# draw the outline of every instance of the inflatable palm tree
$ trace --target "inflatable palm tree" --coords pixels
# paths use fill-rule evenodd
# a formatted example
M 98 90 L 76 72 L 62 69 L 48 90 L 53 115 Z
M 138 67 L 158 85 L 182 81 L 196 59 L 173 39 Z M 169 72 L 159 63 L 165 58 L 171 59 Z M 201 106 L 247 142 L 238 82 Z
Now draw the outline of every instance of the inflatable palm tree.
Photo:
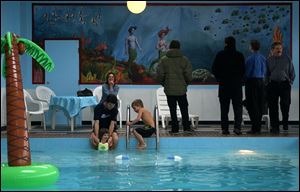
M 11 166 L 22 166 L 31 164 L 31 159 L 29 142 L 28 137 L 28 131 L 26 125 L 26 114 L 24 102 L 23 87 L 21 71 L 19 60 L 19 54 L 23 54 L 25 51 L 35 59 L 36 59 L 38 63 L 42 65 L 46 70 L 50 71 L 55 67 L 52 61 L 44 51 L 34 43 L 26 39 L 19 38 L 14 34 L 8 32 L 5 36 L 5 38 L 1 38 L 1 53 L 5 53 L 5 61 L 3 69 L 3 74 L 6 78 L 6 87 L 7 109 L 7 130 L 8 152 L 8 164 Z
M 6 88 L 7 110 L 7 136 L 8 166 L 1 166 L 1 185 L 3 186 L 16 185 L 16 180 L 11 181 L 13 175 L 5 176 L 6 172 L 12 173 L 16 172 L 16 177 L 18 173 L 14 170 L 12 171 L 11 167 L 33 166 L 31 163 L 31 158 L 28 134 L 28 130 L 26 122 L 26 113 L 24 101 L 22 76 L 19 59 L 19 54 L 27 53 L 31 56 L 43 67 L 48 71 L 53 71 L 54 65 L 50 57 L 37 45 L 31 41 L 26 39 L 17 37 L 15 34 L 8 32 L 3 39 L 1 36 L 1 54 L 5 52 L 5 55 L 2 72 L 4 77 L 6 77 Z M 3 175 L 5 179 L 2 179 Z

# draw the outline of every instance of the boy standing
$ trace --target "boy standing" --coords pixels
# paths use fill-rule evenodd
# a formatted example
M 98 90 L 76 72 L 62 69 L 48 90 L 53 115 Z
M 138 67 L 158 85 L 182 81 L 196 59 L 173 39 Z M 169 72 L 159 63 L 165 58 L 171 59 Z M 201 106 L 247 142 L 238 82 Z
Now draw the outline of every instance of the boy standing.
M 150 112 L 146 109 L 144 107 L 142 100 L 138 99 L 137 99 L 133 101 L 131 106 L 136 113 L 138 113 L 137 117 L 132 121 L 130 123 L 129 121 L 125 124 L 129 126 L 130 126 L 136 123 L 142 119 L 142 120 L 145 125 L 145 126 L 141 128 L 131 129 L 131 130 L 138 142 L 138 146 L 137 147 L 138 149 L 142 149 L 146 148 L 146 144 L 144 141 L 143 137 L 149 137 L 157 130 L 153 127 L 155 127 L 155 124 L 152 116 Z

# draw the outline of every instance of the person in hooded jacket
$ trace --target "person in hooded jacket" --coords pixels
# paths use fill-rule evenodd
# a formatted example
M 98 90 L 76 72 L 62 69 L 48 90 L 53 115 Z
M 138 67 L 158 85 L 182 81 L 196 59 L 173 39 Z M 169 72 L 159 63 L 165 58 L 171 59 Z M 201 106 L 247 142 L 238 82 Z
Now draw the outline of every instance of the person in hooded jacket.
M 187 57 L 183 56 L 183 55 L 180 49 L 180 42 L 177 40 L 172 40 L 169 46 L 169 50 L 167 52 L 165 56 L 163 56 L 159 62 L 157 74 L 158 74 L 158 80 L 163 87 L 164 87 L 164 91 L 167 97 L 167 102 L 170 109 L 170 113 L 172 122 L 172 129 L 170 132 L 171 134 L 175 134 L 179 132 L 179 128 L 177 114 L 177 101 L 178 103 L 182 117 L 182 123 L 184 132 L 193 132 L 190 126 L 188 108 L 188 102 L 186 93 L 187 91 L 187 87 L 192 81 L 192 66 Z
M 232 101 L 233 108 L 234 112 L 234 134 L 241 135 L 242 111 L 242 101 L 243 95 L 242 90 L 242 86 L 245 79 L 245 61 L 244 57 L 242 53 L 236 50 L 235 38 L 231 36 L 225 38 L 225 45 L 224 50 L 218 52 L 214 60 L 212 67 L 212 72 L 217 80 L 219 84 L 219 88 L 218 93 L 221 111 L 221 122 L 222 134 L 226 135 L 230 134 L 229 129 L 229 124 L 228 115 L 229 111 L 230 101 Z

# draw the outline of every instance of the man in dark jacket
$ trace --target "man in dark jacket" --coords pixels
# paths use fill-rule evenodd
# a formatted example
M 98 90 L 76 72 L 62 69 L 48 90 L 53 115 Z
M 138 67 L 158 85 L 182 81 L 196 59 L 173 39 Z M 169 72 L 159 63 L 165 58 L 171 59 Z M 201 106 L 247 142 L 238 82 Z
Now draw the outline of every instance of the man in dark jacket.
M 192 66 L 187 58 L 183 56 L 180 50 L 180 42 L 176 40 L 172 40 L 170 44 L 169 49 L 170 49 L 164 57 L 160 60 L 158 68 L 158 79 L 160 83 L 164 88 L 164 91 L 167 97 L 167 100 L 170 111 L 172 123 L 172 130 L 170 133 L 179 133 L 179 128 L 177 116 L 177 101 L 181 112 L 183 128 L 185 132 L 194 132 L 190 127 L 188 109 L 188 104 L 186 92 L 187 92 L 187 86 L 191 83 L 192 79 Z
M 245 63 L 243 54 L 236 50 L 235 42 L 235 38 L 231 36 L 225 38 L 225 47 L 223 51 L 218 52 L 215 58 L 212 68 L 212 72 L 215 76 L 219 84 L 219 98 L 221 110 L 221 120 L 222 134 L 226 135 L 229 134 L 229 124 L 228 115 L 230 103 L 230 99 L 232 102 L 234 113 L 234 133 L 238 135 L 241 134 L 242 110 L 242 86 L 244 78 L 245 70 Z

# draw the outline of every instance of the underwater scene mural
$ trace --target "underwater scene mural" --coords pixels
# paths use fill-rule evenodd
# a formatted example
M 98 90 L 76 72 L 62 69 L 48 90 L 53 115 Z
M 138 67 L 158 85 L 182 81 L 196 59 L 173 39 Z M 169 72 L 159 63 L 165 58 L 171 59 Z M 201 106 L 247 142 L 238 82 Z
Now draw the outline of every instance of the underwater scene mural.
M 104 82 L 106 74 L 111 71 L 115 73 L 119 84 L 159 84 L 156 80 L 156 70 L 160 59 L 165 55 L 171 40 L 176 39 L 180 41 L 183 54 L 189 59 L 193 67 L 193 84 L 213 84 L 217 82 L 211 72 L 211 68 L 215 55 L 224 48 L 224 38 L 233 35 L 236 39 L 236 47 L 246 57 L 250 54 L 249 47 L 250 40 L 255 39 L 261 41 L 261 51 L 265 56 L 269 56 L 270 46 L 275 41 L 282 41 L 287 53 L 291 55 L 291 16 L 292 7 L 290 3 L 266 3 L 212 4 L 148 4 L 144 12 L 136 15 L 129 12 L 125 4 L 33 4 L 33 41 L 42 46 L 44 39 L 55 39 L 72 38 L 80 40 L 80 61 L 79 65 L 80 71 L 80 84 L 98 84 Z M 40 69 L 33 68 L 38 74 L 33 73 L 33 83 L 35 78 L 42 79 Z

